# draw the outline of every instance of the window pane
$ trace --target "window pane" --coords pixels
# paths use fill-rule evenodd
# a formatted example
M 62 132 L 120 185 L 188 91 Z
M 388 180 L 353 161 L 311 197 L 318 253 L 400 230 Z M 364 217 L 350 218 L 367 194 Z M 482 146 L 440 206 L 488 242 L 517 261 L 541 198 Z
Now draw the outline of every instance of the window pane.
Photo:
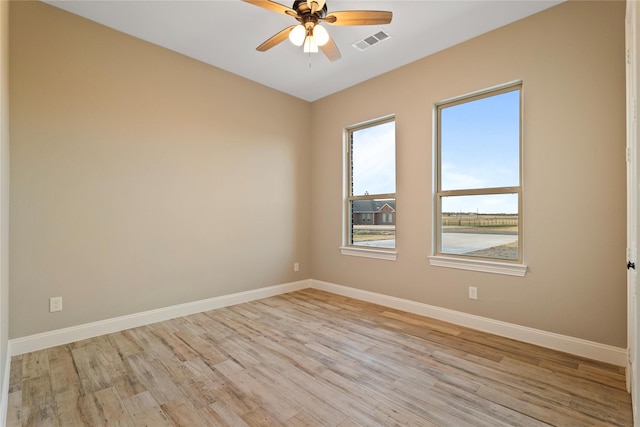
M 520 114 L 520 89 L 442 108 L 440 112 L 441 186 L 442 191 L 454 190 L 519 186 Z
M 351 135 L 351 151 L 352 195 L 356 196 L 368 194 L 386 194 L 395 193 L 395 121 L 385 123 L 353 131 Z
M 396 206 L 395 199 L 371 199 L 369 200 L 357 200 L 351 201 L 351 239 L 350 244 L 361 246 L 375 247 L 380 248 L 395 248 L 395 214 L 394 216 Z
M 518 228 L 519 222 L 517 194 L 496 194 L 492 195 L 449 196 L 441 198 L 441 225 L 442 229 L 440 247 L 440 253 L 510 260 L 518 260 Z

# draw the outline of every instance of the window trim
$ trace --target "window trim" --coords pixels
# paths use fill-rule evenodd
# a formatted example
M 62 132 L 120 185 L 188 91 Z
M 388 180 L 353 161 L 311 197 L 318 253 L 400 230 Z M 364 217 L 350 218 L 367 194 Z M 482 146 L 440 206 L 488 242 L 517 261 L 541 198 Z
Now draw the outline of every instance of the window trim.
M 342 255 L 353 256 L 377 259 L 395 261 L 397 258 L 397 252 L 393 250 L 381 248 L 368 248 L 361 246 L 342 246 L 339 248 Z
M 497 261 L 489 261 L 485 258 L 474 257 L 469 259 L 451 256 L 432 255 L 428 257 L 430 265 L 434 266 L 474 271 L 522 277 L 526 276 L 527 268 L 526 264 L 519 264 Z
M 351 195 L 352 178 L 350 169 L 351 167 L 351 136 L 353 132 L 374 126 L 396 121 L 395 113 L 350 126 L 345 127 L 343 135 L 344 155 L 344 173 L 343 222 L 343 231 L 342 244 L 339 249 L 342 255 L 364 257 L 369 258 L 395 261 L 397 257 L 397 234 L 395 237 L 396 242 L 394 248 L 387 248 L 358 245 L 351 243 L 352 227 L 352 214 L 351 202 L 357 200 L 393 199 L 397 202 L 397 186 L 395 193 L 375 194 L 371 194 L 356 196 Z M 397 139 L 394 139 L 394 151 L 397 147 Z M 395 178 L 397 184 L 397 158 L 396 165 Z
M 524 95 L 522 79 L 441 101 L 434 104 L 433 109 L 433 182 L 432 255 L 428 257 L 430 264 L 435 266 L 518 276 L 522 277 L 526 274 L 527 268 L 524 260 L 523 239 L 523 130 L 523 103 Z M 442 109 L 509 92 L 519 90 L 519 182 L 519 186 L 472 189 L 441 190 L 441 148 L 440 113 Z M 475 257 L 445 253 L 440 252 L 442 235 L 441 214 L 441 201 L 443 197 L 452 196 L 503 194 L 514 194 L 518 194 L 518 260 L 513 260 L 479 257 Z

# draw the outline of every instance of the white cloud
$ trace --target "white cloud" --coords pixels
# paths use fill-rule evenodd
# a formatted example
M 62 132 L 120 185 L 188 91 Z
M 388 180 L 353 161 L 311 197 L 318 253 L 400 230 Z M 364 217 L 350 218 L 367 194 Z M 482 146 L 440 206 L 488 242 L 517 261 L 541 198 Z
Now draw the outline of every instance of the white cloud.
M 366 192 L 370 194 L 391 193 L 395 192 L 395 126 L 393 122 L 380 125 L 355 132 L 352 157 L 354 170 L 354 194 L 360 195 Z

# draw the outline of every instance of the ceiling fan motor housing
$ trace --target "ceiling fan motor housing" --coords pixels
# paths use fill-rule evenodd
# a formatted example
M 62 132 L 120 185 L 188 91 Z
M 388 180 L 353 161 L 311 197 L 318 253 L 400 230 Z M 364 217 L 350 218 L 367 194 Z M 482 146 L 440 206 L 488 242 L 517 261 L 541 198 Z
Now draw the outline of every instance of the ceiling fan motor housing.
M 311 17 L 311 10 L 308 5 L 306 0 L 295 0 L 293 4 L 292 9 L 296 11 L 299 16 L 306 20 L 306 18 Z M 324 18 L 327 14 L 328 9 L 326 3 L 325 3 L 322 8 L 316 11 L 314 15 L 316 19 Z

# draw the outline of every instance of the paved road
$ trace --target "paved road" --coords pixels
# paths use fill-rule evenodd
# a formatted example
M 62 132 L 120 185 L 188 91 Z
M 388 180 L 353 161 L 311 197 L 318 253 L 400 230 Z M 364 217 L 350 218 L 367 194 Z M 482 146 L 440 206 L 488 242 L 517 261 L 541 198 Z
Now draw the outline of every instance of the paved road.
M 358 243 L 358 246 L 370 246 L 380 248 L 394 248 L 395 246 L 395 239 L 391 239 L 387 240 L 376 240 L 361 242 Z
M 518 240 L 517 234 L 486 234 L 464 233 L 443 233 L 442 244 L 442 253 L 461 254 L 507 244 L 514 242 Z
M 517 241 L 518 237 L 517 234 L 493 234 L 459 233 L 443 233 L 443 253 L 461 254 L 507 244 Z M 369 246 L 385 248 L 393 248 L 395 245 L 395 240 L 376 240 L 374 241 L 362 242 L 358 245 L 365 246 Z

